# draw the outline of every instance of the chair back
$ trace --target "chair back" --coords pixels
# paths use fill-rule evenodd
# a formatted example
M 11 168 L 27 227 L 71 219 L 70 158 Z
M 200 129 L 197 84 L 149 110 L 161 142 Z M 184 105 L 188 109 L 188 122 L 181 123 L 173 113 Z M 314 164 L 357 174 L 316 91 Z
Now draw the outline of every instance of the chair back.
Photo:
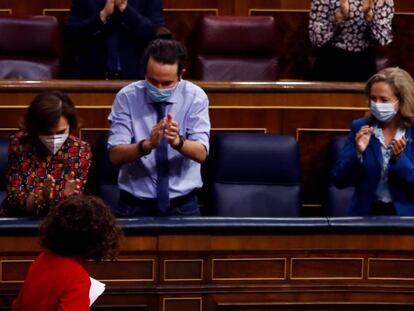
M 61 44 L 59 24 L 56 18 L 51 16 L 32 16 L 28 17 L 8 16 L 0 16 L 0 79 L 44 80 L 57 78 L 59 74 L 60 64 Z
M 275 51 L 275 31 L 274 18 L 270 16 L 202 16 L 198 24 L 195 63 L 195 78 L 201 80 L 256 81 L 273 81 L 278 79 L 279 61 Z
M 292 137 L 284 135 L 256 134 L 250 133 L 224 133 L 214 137 L 211 148 L 212 190 L 212 200 L 217 216 L 242 217 L 295 217 L 299 215 L 301 202 L 300 167 L 298 142 Z
M 340 217 L 349 215 L 349 211 L 351 204 L 353 194 L 355 189 L 354 186 L 351 186 L 341 189 L 336 188 L 332 183 L 330 177 L 327 188 L 326 203 L 326 209 L 328 216 Z M 336 163 L 339 158 L 343 148 L 347 139 L 347 135 L 340 135 L 334 137 L 331 141 L 329 145 L 329 170 L 330 175 Z
M 105 134 L 98 142 L 95 151 L 95 170 L 94 177 L 92 177 L 96 179 L 96 189 L 97 195 L 101 197 L 111 208 L 113 212 L 117 212 L 119 201 L 119 194 L 118 181 L 119 167 L 112 164 L 109 158 L 109 152 L 107 149 L 107 144 L 108 134 Z

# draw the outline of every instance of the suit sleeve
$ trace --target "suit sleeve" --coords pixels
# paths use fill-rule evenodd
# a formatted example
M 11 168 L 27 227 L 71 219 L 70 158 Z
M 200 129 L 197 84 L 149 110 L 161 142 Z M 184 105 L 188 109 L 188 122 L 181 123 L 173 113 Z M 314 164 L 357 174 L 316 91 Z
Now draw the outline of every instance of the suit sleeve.
M 359 174 L 362 168 L 362 164 L 361 161 L 358 157 L 356 148 L 355 137 L 360 127 L 357 123 L 353 122 L 351 131 L 349 134 L 343 149 L 341 153 L 340 157 L 336 163 L 332 173 L 333 183 L 337 188 L 344 188 L 355 183 L 358 179 Z
M 68 30 L 70 35 L 74 36 L 78 36 L 85 37 L 93 35 L 98 35 L 105 29 L 106 25 L 102 22 L 100 18 L 99 11 L 93 12 L 91 15 L 88 11 L 85 5 L 88 2 L 84 0 L 72 0 L 71 13 L 66 24 Z
M 389 173 L 397 177 L 401 180 L 408 185 L 409 188 L 414 189 L 414 163 L 412 159 L 414 158 L 414 150 L 411 145 L 410 148 L 406 148 L 402 153 L 397 161 L 390 161 L 389 166 Z
M 147 41 L 151 40 L 155 34 L 156 30 L 160 27 L 165 25 L 165 22 L 163 14 L 163 7 L 162 0 L 148 0 L 146 2 L 145 9 L 141 12 L 139 12 L 131 5 L 129 3 L 124 11 L 121 15 L 123 26 L 133 33 L 137 37 L 142 40 Z

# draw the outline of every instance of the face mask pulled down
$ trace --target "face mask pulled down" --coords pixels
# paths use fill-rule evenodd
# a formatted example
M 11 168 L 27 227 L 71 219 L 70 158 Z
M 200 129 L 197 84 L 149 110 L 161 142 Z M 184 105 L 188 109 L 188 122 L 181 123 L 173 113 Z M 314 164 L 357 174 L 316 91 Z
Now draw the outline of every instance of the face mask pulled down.
M 370 105 L 370 109 L 372 114 L 378 121 L 385 122 L 391 121 L 393 119 L 397 112 L 395 110 L 395 103 L 390 102 L 382 103 L 378 103 L 374 101 L 371 101 Z
M 147 93 L 149 97 L 152 102 L 164 102 L 168 100 L 172 95 L 176 88 L 176 84 L 174 87 L 166 89 L 160 89 L 156 87 L 146 80 Z
M 44 135 L 39 135 L 39 139 L 48 149 L 51 153 L 56 154 L 57 152 L 65 142 L 70 134 L 65 133 L 67 134 Z

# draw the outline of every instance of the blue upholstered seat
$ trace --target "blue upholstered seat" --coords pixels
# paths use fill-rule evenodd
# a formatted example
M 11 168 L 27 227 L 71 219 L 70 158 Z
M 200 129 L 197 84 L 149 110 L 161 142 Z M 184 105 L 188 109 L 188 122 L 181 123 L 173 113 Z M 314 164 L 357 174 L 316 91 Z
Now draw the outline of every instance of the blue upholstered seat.
M 244 133 L 224 133 L 215 136 L 212 143 L 210 156 L 212 175 L 211 180 L 212 202 L 216 216 L 243 217 L 298 217 L 301 203 L 300 198 L 301 191 L 300 176 L 299 146 L 292 136 L 279 135 Z
M 95 152 L 95 171 L 96 169 L 95 177 L 97 181 L 96 189 L 97 195 L 101 197 L 111 208 L 114 211 L 116 211 L 118 206 L 119 201 L 119 197 L 118 178 L 119 168 L 111 163 L 109 159 L 109 153 L 107 149 L 107 140 L 108 136 L 106 134 L 97 144 Z
M 326 200 L 326 208 L 328 216 L 334 216 L 338 217 L 343 216 L 347 216 L 351 204 L 352 198 L 354 191 L 354 187 L 350 186 L 342 189 L 339 189 L 334 186 L 330 180 L 328 186 Z M 330 172 L 332 172 L 336 162 L 339 158 L 341 152 L 348 136 L 344 135 L 340 135 L 333 138 L 330 143 L 329 150 L 329 164 Z

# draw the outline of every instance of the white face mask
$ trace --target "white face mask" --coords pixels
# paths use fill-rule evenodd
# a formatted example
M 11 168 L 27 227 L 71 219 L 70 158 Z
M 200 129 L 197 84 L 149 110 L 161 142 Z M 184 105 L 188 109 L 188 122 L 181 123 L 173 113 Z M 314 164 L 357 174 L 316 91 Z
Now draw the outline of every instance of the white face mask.
M 68 138 L 69 134 L 65 133 L 66 134 L 46 135 L 39 135 L 39 138 L 42 143 L 54 154 L 58 151 Z
M 379 121 L 384 122 L 391 121 L 397 113 L 395 109 L 395 103 L 390 102 L 380 103 L 371 100 L 370 108 L 371 112 L 375 118 Z

